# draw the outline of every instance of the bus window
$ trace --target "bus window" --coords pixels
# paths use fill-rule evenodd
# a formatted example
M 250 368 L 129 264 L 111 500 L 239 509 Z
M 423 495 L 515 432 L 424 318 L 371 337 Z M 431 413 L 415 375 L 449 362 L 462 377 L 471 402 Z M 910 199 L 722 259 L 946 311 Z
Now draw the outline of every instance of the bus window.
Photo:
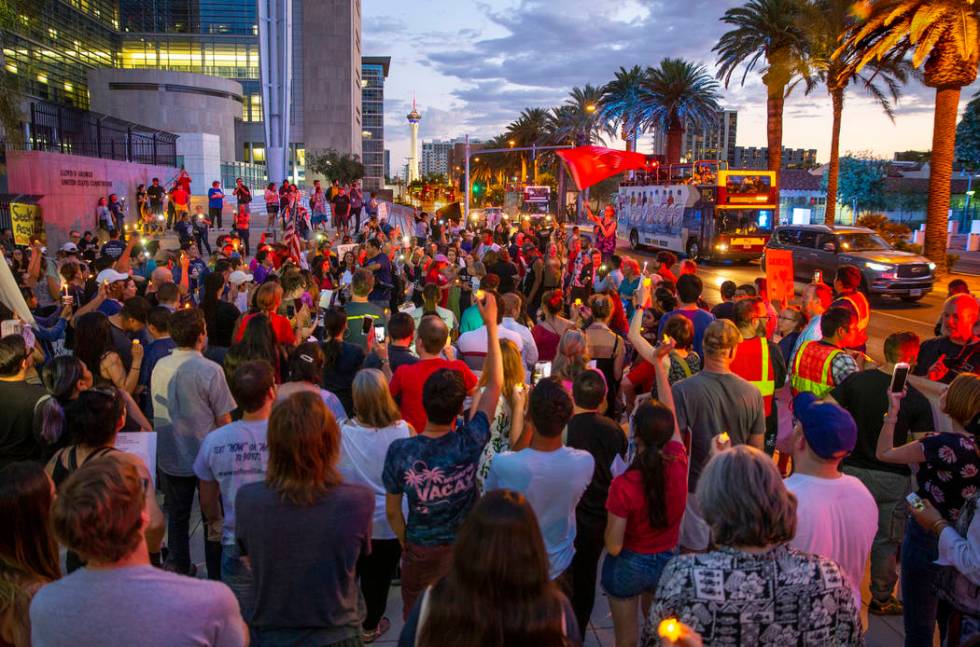
M 747 209 L 725 209 L 718 212 L 716 216 L 716 232 L 720 234 L 741 235 L 771 233 L 771 211 L 767 210 Z

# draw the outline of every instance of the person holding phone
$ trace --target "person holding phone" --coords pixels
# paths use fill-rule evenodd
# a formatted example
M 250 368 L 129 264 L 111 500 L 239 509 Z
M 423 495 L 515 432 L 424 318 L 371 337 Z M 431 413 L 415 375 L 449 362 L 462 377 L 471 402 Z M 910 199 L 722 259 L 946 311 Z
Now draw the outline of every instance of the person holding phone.
M 387 326 L 387 319 L 383 307 L 369 301 L 369 297 L 375 287 L 375 277 L 371 269 L 365 267 L 354 271 L 351 283 L 351 300 L 345 304 L 343 309 L 347 315 L 348 328 L 344 341 L 357 345 L 367 351 L 368 337 L 372 332 L 375 322 Z

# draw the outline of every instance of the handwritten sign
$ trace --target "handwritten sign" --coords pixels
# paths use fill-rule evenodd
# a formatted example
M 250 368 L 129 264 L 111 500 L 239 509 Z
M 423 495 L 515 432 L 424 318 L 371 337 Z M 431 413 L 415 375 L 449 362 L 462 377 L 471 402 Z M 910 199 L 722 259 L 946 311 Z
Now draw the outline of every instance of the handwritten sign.
M 780 303 L 780 307 L 785 307 L 795 294 L 792 251 L 788 250 L 767 249 L 765 255 L 767 285 L 768 283 L 768 295 L 771 302 Z
M 155 484 L 156 482 L 157 432 L 121 432 L 117 434 L 115 448 L 133 454 L 141 458 L 148 469 Z
M 11 222 L 16 245 L 29 245 L 35 240 L 41 240 L 42 243 L 46 243 L 46 235 L 39 205 L 19 203 L 10 203 Z

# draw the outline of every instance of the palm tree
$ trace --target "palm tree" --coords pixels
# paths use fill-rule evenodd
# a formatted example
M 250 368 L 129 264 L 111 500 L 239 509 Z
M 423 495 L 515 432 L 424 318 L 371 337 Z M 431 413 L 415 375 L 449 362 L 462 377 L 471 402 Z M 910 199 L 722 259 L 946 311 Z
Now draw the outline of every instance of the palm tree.
M 548 110 L 541 108 L 525 108 L 516 120 L 509 125 L 505 134 L 508 146 L 526 147 L 534 145 L 541 145 L 547 140 L 549 116 Z M 522 172 L 521 177 L 523 182 L 527 176 L 526 170 L 527 158 L 526 151 L 522 151 L 520 156 Z M 538 160 L 536 155 L 533 161 L 533 177 L 537 178 Z
M 602 89 L 587 83 L 584 87 L 574 87 L 563 105 L 552 109 L 550 128 L 552 136 L 558 143 L 571 143 L 579 146 L 592 144 L 595 140 L 603 140 L 603 136 L 611 133 L 599 109 L 602 96 Z
M 644 84 L 651 122 L 667 134 L 667 164 L 677 164 L 680 160 L 682 138 L 687 124 L 700 128 L 706 127 L 715 121 L 719 107 L 720 85 L 703 66 L 677 58 L 664 58 L 657 68 L 648 68 Z
M 637 141 L 640 135 L 649 125 L 652 105 L 648 99 L 645 86 L 646 73 L 639 65 L 634 65 L 630 70 L 620 67 L 613 79 L 602 88 L 599 109 L 602 118 L 611 123 L 614 128 L 618 128 L 622 139 L 625 140 L 628 151 L 636 150 Z
M 912 66 L 924 66 L 924 84 L 936 90 L 930 176 L 924 253 L 936 266 L 936 273 L 943 274 L 946 270 L 946 240 L 951 177 L 955 146 L 957 112 L 962 88 L 971 84 L 977 77 L 980 48 L 977 37 L 980 30 L 980 6 L 973 0 L 866 0 L 859 5 L 864 19 L 849 29 L 835 57 L 843 57 L 846 47 L 856 51 L 846 68 L 857 73 L 873 61 L 911 53 Z
M 830 157 L 828 170 L 825 224 L 831 226 L 835 223 L 838 182 L 840 166 L 840 133 L 845 95 L 848 84 L 860 85 L 878 102 L 887 116 L 894 122 L 894 105 L 901 95 L 901 86 L 908 81 L 910 67 L 901 57 L 894 54 L 872 63 L 868 72 L 856 72 L 847 64 L 859 55 L 853 47 L 842 47 L 838 55 L 833 55 L 840 45 L 840 35 L 854 25 L 853 0 L 812 0 L 805 6 L 801 16 L 801 25 L 809 45 L 808 62 L 812 70 L 822 82 L 831 98 L 833 115 Z
M 795 76 L 800 76 L 810 87 L 811 81 L 805 65 L 806 41 L 798 23 L 803 0 L 749 0 L 745 5 L 727 10 L 720 20 L 734 27 L 721 37 L 713 49 L 718 55 L 718 74 L 727 88 L 736 69 L 744 65 L 744 72 L 740 82 L 744 84 L 748 74 L 765 60 L 765 67 L 760 68 L 763 82 L 767 90 L 767 124 L 768 168 L 776 173 L 778 182 L 781 166 L 783 105 Z

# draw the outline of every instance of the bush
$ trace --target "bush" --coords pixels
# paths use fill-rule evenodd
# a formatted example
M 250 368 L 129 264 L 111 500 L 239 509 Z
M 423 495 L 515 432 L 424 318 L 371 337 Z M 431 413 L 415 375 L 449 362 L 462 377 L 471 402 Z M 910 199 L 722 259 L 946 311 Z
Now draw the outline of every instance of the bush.
M 868 214 L 859 218 L 857 222 L 857 226 L 865 227 L 873 230 L 877 233 L 891 245 L 897 248 L 901 243 L 906 243 L 911 234 L 910 228 L 903 224 L 894 222 L 886 216 L 882 214 Z

